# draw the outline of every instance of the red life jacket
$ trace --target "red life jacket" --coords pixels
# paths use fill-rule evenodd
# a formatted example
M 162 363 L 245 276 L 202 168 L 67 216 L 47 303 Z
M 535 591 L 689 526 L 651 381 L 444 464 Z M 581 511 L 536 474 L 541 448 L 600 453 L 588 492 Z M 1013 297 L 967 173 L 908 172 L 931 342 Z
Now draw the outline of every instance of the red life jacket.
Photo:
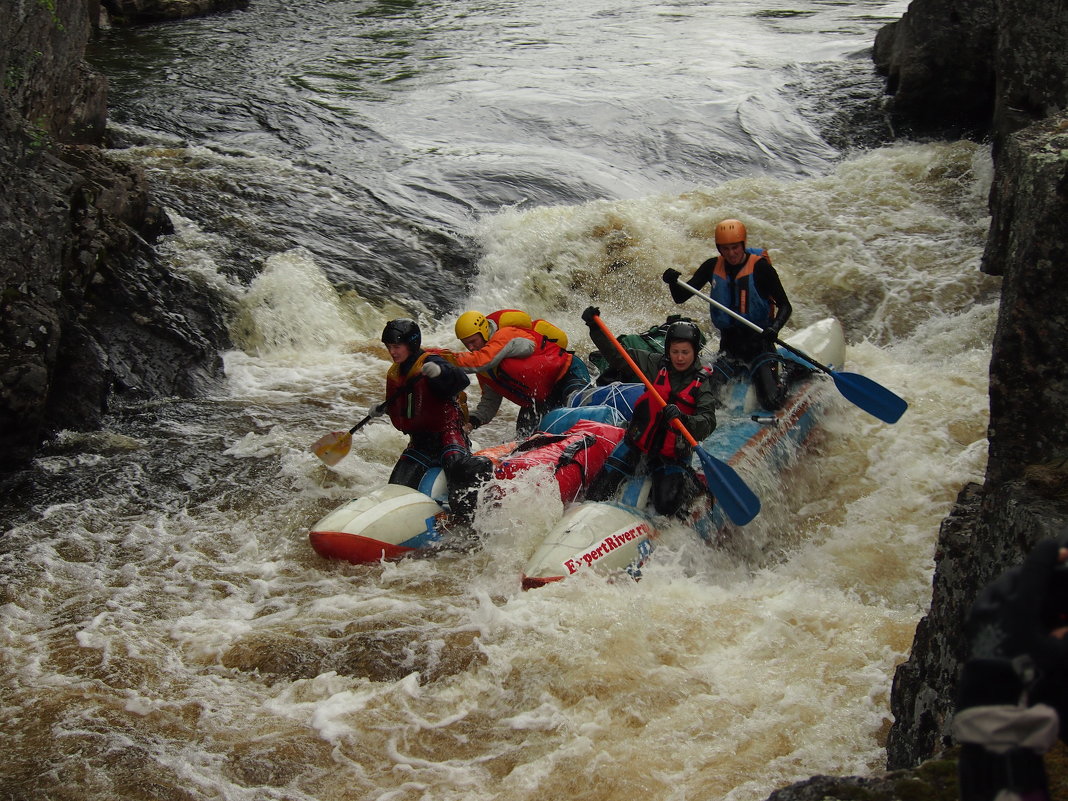
M 530 356 L 523 358 L 506 358 L 493 370 L 478 373 L 479 382 L 490 387 L 503 397 L 521 406 L 529 406 L 537 402 L 546 400 L 551 394 L 557 383 L 567 372 L 570 367 L 573 356 L 550 339 L 532 330 L 516 329 L 535 343 L 535 350 Z
M 657 423 L 658 415 L 661 405 L 652 400 L 650 392 L 646 390 L 635 403 L 635 410 L 627 438 L 645 453 L 656 453 L 671 459 L 677 458 L 676 447 L 677 431 L 670 424 L 665 431 Z M 671 392 L 668 367 L 662 367 L 652 383 L 657 394 L 667 403 L 674 403 L 683 415 L 692 415 L 696 409 L 696 393 L 699 387 L 710 376 L 706 368 L 699 370 L 693 381 L 676 394 Z
M 485 315 L 487 319 L 491 320 L 500 328 L 512 326 L 534 331 L 557 343 L 561 347 L 566 349 L 568 345 L 568 338 L 566 333 L 554 324 L 542 319 L 532 319 L 528 313 L 514 309 L 501 309 Z
M 422 352 L 403 376 L 399 364 L 392 364 L 386 375 L 386 396 L 391 399 L 386 407 L 392 424 L 399 430 L 406 433 L 433 432 L 440 433 L 454 426 L 463 426 L 464 412 L 459 397 L 443 399 L 438 397 L 431 391 L 427 380 L 415 380 L 421 373 L 421 368 L 429 353 Z

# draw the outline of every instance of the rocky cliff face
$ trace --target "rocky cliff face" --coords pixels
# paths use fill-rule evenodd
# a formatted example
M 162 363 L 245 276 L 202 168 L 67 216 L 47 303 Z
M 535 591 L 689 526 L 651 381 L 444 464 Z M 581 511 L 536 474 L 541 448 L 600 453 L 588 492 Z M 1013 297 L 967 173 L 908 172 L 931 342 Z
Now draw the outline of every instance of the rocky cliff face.
M 898 133 L 936 138 L 969 134 L 991 137 L 996 175 L 990 197 L 992 222 L 981 270 L 1004 278 L 990 371 L 989 462 L 984 484 L 964 487 L 939 532 L 931 608 L 918 625 L 910 657 L 896 672 L 891 702 L 895 721 L 887 739 L 888 775 L 861 779 L 818 777 L 774 793 L 774 801 L 803 801 L 828 798 L 956 798 L 955 765 L 948 729 L 959 672 L 968 650 L 960 628 L 979 589 L 1026 554 L 1041 538 L 1068 536 L 1068 324 L 1068 76 L 1068 4 L 1058 0 L 913 0 L 904 18 L 879 32 L 873 54 L 877 69 L 887 76 L 887 111 Z M 1052 786 L 1065 784 L 1063 745 L 1047 764 Z
M 899 135 L 926 134 L 946 138 L 955 138 L 988 130 L 993 111 L 996 81 L 993 59 L 989 56 L 995 51 L 997 12 L 997 0 L 971 0 L 967 2 L 950 2 L 946 0 L 914 0 L 902 20 L 882 28 L 876 38 L 873 57 L 878 70 L 887 76 L 887 93 L 893 97 L 888 109 L 892 125 Z
M 152 244 L 170 225 L 165 213 L 152 200 L 139 170 L 110 161 L 100 146 L 106 122 L 106 82 L 83 62 L 84 48 L 101 8 L 95 0 L 15 0 L 14 7 L 0 16 L 0 473 L 26 462 L 49 433 L 65 428 L 86 429 L 97 427 L 109 402 L 119 391 L 150 396 L 195 394 L 220 375 L 219 349 L 227 345 L 222 300 L 157 262 Z
M 966 488 L 950 518 L 942 525 L 936 555 L 937 565 L 931 609 L 919 626 L 909 661 L 898 670 L 893 693 L 894 724 L 887 749 L 890 767 L 913 765 L 949 744 L 946 728 L 965 645 L 960 636 L 960 624 L 979 588 L 1008 566 L 1016 563 L 1043 537 L 1068 535 L 1068 364 L 1062 346 L 1068 339 L 1068 281 L 1063 270 L 1068 248 L 1068 114 L 1058 114 L 1005 137 L 998 159 L 992 197 L 993 220 L 983 263 L 984 271 L 1003 275 L 1002 297 L 990 368 L 989 464 L 984 486 Z
M 1064 47 L 1068 28 L 1065 4 L 1058 0 L 913 0 L 902 20 L 882 28 L 876 38 L 873 55 L 877 69 L 887 77 L 888 112 L 898 134 L 929 136 L 993 135 L 996 156 L 1004 139 L 1011 133 L 1068 108 L 1068 50 Z
M 903 19 L 879 32 L 874 55 L 878 68 L 889 76 L 890 115 L 915 134 L 938 134 L 954 128 L 949 121 L 955 116 L 989 133 L 994 141 L 995 179 L 991 194 L 992 225 L 982 264 L 983 272 L 1003 276 L 1002 299 L 991 361 L 989 466 L 983 487 L 967 487 L 940 532 L 931 611 L 919 625 L 911 657 L 896 676 L 892 702 L 895 721 L 888 743 L 889 767 L 912 766 L 949 744 L 946 727 L 965 646 L 959 627 L 979 588 L 1046 536 L 1068 533 L 1068 403 L 1068 360 L 1061 345 L 1068 340 L 1068 280 L 1062 268 L 1068 258 L 1068 101 L 1068 7 L 1059 0 L 914 0 Z

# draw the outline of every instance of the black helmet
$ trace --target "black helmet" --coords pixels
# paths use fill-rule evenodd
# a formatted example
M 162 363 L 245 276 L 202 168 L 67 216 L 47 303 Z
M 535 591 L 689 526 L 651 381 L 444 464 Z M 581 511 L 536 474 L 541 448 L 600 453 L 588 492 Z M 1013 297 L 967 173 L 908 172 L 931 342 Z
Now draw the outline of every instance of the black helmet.
M 421 332 L 417 322 L 407 318 L 399 318 L 387 322 L 382 334 L 382 343 L 387 344 L 404 344 L 410 346 L 415 352 L 421 348 Z
M 694 322 L 680 320 L 671 323 L 667 330 L 665 337 L 665 347 L 674 341 L 686 341 L 691 343 L 696 354 L 700 351 L 703 345 L 704 338 L 702 333 Z

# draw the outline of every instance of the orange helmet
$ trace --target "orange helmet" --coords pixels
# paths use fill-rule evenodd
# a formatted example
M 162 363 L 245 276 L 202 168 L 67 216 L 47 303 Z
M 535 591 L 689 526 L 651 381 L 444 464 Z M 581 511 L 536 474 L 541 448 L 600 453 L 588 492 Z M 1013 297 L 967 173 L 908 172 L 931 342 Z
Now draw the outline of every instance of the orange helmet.
M 747 235 L 746 227 L 740 220 L 734 219 L 726 219 L 717 224 L 715 231 L 715 245 L 722 245 L 745 242 Z

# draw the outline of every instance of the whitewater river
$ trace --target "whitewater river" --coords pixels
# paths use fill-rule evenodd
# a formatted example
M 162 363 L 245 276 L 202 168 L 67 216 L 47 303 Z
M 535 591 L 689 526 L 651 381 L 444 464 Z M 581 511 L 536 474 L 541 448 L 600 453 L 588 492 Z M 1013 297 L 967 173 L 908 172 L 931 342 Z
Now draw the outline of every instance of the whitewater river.
M 89 56 L 111 79 L 111 125 L 118 157 L 144 166 L 177 227 L 161 246 L 169 264 L 231 299 L 233 348 L 225 353 L 225 379 L 205 398 L 119 407 L 99 434 L 63 433 L 0 504 L 0 650 L 2 657 L 0 799 L 449 800 L 762 800 L 776 787 L 820 773 L 863 774 L 884 766 L 890 684 L 929 600 L 936 531 L 962 484 L 982 477 L 986 461 L 987 371 L 999 283 L 977 271 L 988 222 L 989 152 L 977 144 L 900 142 L 866 102 L 880 92 L 868 52 L 877 30 L 907 8 L 898 2 L 626 0 L 253 0 L 248 12 L 104 34 Z M 384 483 L 404 440 L 385 422 L 364 428 L 347 459 L 328 470 L 307 449 L 322 434 L 354 424 L 381 398 L 387 358 L 377 339 L 387 318 L 417 315 L 430 344 L 457 347 L 451 324 L 463 310 L 520 307 L 565 327 L 582 356 L 591 348 L 578 315 L 592 301 L 615 332 L 643 330 L 676 310 L 659 276 L 669 266 L 688 274 L 713 252 L 712 227 L 727 215 L 746 221 L 751 243 L 769 248 L 796 310 L 788 332 L 831 314 L 842 320 L 849 342 L 846 366 L 905 396 L 911 408 L 896 426 L 881 423 L 839 397 L 811 450 L 781 481 L 753 480 L 765 511 L 726 548 L 710 548 L 682 529 L 669 529 L 640 583 L 587 574 L 535 591 L 520 590 L 522 566 L 562 511 L 549 493 L 526 487 L 478 522 L 482 543 L 468 552 L 362 567 L 320 560 L 308 546 L 307 527 L 333 507 Z M 515 412 L 476 432 L 481 446 L 506 440 Z M 682 308 L 707 322 L 698 301 Z

